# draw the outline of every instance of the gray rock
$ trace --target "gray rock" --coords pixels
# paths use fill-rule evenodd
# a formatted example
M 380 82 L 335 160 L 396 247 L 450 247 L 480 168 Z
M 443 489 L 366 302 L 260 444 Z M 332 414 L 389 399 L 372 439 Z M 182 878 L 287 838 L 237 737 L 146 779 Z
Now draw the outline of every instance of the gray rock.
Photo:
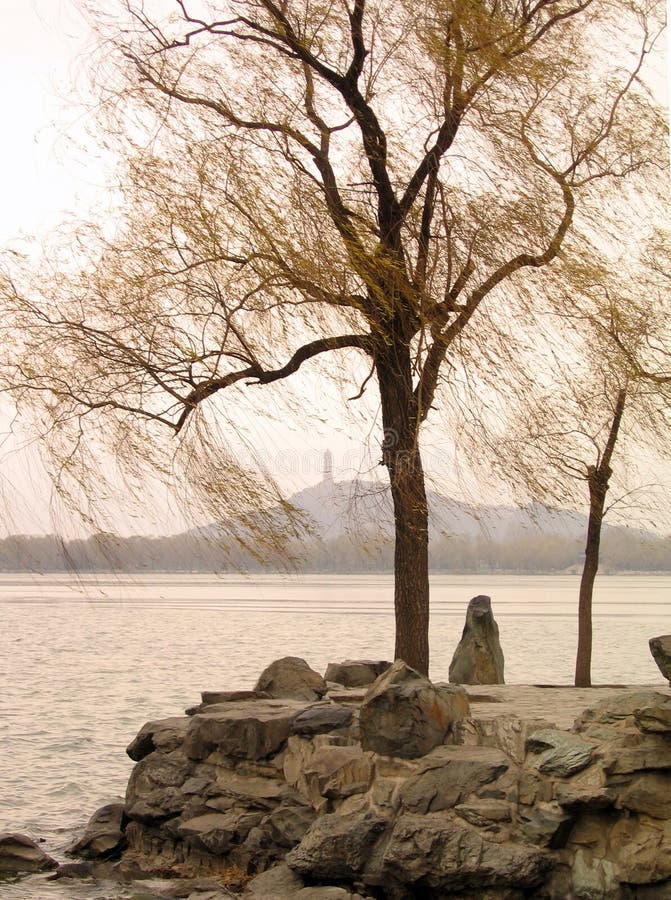
M 430 681 L 408 666 L 401 660 L 397 660 L 384 674 L 379 677 L 367 693 L 360 710 L 359 724 L 363 748 L 388 756 L 414 758 L 422 756 L 443 742 L 454 716 L 454 710 L 449 699 L 433 687 Z
M 543 773 L 563 777 L 567 777 L 580 771 L 590 764 L 596 745 L 586 741 L 574 734 L 556 729 L 541 729 L 533 733 L 527 740 L 527 749 L 531 757 L 528 762 Z
M 292 733 L 307 735 L 329 732 L 338 729 L 348 727 L 353 721 L 353 711 L 351 707 L 339 704 L 325 702 L 310 707 L 297 715 L 292 725 Z
M 255 687 L 255 691 L 262 691 L 274 698 L 284 698 L 314 701 L 325 695 L 327 691 L 327 686 L 323 678 L 309 666 L 305 660 L 297 657 L 284 657 L 273 662 L 261 673 Z
M 87 859 L 106 859 L 118 855 L 126 845 L 124 830 L 125 821 L 124 806 L 121 802 L 103 806 L 94 813 L 87 824 L 83 836 L 68 849 L 68 855 L 78 856 Z
M 504 658 L 500 643 L 498 626 L 494 619 L 491 607 L 491 597 L 480 595 L 471 600 L 468 606 L 465 625 L 460 642 L 455 651 L 449 670 L 449 679 L 451 683 L 468 684 L 504 684 Z
M 306 708 L 306 704 L 293 701 L 259 700 L 255 701 L 244 701 L 213 705 L 189 719 L 190 727 L 184 746 L 190 758 L 198 760 L 204 759 L 214 750 L 231 759 L 258 760 L 277 752 L 285 742 L 291 732 L 296 716 Z
M 443 746 L 423 758 L 417 772 L 406 779 L 399 789 L 399 800 L 401 808 L 407 812 L 424 814 L 449 809 L 464 801 L 469 795 L 497 779 L 509 769 L 510 761 L 499 750 L 488 748 Z
M 226 854 L 232 846 L 242 843 L 252 828 L 258 825 L 264 816 L 262 812 L 252 812 L 242 809 L 236 809 L 223 813 L 210 813 L 192 818 L 178 825 L 178 833 L 191 842 L 201 846 L 207 851 L 216 855 Z
M 230 702 L 235 702 L 243 700 L 271 699 L 270 695 L 265 692 L 250 690 L 235 690 L 231 691 L 205 691 L 201 692 L 201 703 L 195 706 L 187 708 L 185 712 L 187 716 L 191 716 L 203 711 L 209 706 Z
M 37 842 L 23 834 L 3 832 L 0 836 L 0 874 L 26 873 L 43 871 L 58 868 L 58 863 L 41 849 Z
M 182 787 L 192 773 L 193 767 L 183 755 L 174 753 L 168 756 L 158 751 L 151 754 L 136 764 L 131 773 L 126 789 L 125 808 L 128 818 L 147 823 L 163 820 L 182 812 L 186 799 L 182 791 Z
M 346 816 L 328 814 L 318 817 L 300 843 L 287 854 L 286 861 L 290 868 L 313 879 L 331 880 L 351 880 L 364 871 L 373 846 L 386 827 L 386 819 L 371 813 L 359 813 Z
M 595 725 L 605 725 L 613 726 L 627 725 L 626 721 L 629 717 L 633 717 L 637 709 L 641 709 L 650 706 L 656 706 L 662 696 L 658 691 L 643 690 L 635 692 L 622 694 L 613 694 L 592 707 L 584 711 L 576 720 L 573 727 L 574 731 L 581 732 L 591 728 Z
M 208 791 L 208 796 L 213 795 L 216 790 L 216 795 L 206 800 L 207 805 L 213 808 L 219 808 L 218 803 L 223 799 L 229 801 L 228 806 L 238 805 L 253 809 L 272 810 L 292 793 L 287 784 L 282 780 L 267 777 L 243 775 L 237 772 L 220 768 L 216 782 Z M 186 783 L 182 791 L 186 793 Z
M 385 661 L 359 660 L 346 660 L 340 663 L 329 663 L 324 677 L 326 682 L 332 682 L 347 687 L 357 687 L 371 684 L 391 666 L 391 662 Z
M 142 726 L 137 735 L 126 750 L 127 755 L 133 760 L 137 762 L 158 749 L 167 752 L 176 748 L 181 745 L 190 726 L 190 719 L 183 717 L 173 717 L 162 720 L 149 722 Z
M 283 849 L 290 849 L 300 842 L 316 818 L 316 813 L 311 807 L 303 805 L 284 805 L 270 813 L 262 823 L 275 845 Z
M 671 634 L 650 638 L 649 643 L 650 651 L 660 671 L 665 679 L 671 684 Z
M 456 893 L 491 887 L 502 889 L 506 887 L 531 888 L 539 884 L 551 863 L 551 858 L 540 849 L 509 843 L 496 843 L 485 839 L 470 826 L 456 820 L 435 816 L 402 815 L 396 821 L 384 854 L 382 866 L 382 877 L 409 887 L 418 886 L 426 897 L 432 896 L 429 890 Z

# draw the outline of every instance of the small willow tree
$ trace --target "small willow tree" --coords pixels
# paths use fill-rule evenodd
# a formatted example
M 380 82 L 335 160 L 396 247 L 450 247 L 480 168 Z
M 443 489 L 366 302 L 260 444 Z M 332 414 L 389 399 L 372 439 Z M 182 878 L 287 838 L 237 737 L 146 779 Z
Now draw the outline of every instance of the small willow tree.
M 623 256 L 606 259 L 594 249 L 588 261 L 563 267 L 565 300 L 561 314 L 546 324 L 555 339 L 541 350 L 544 359 L 537 358 L 532 368 L 545 374 L 517 386 L 517 396 L 507 393 L 505 429 L 496 442 L 498 469 L 513 480 L 521 495 L 565 507 L 583 506 L 588 510 L 584 559 L 578 594 L 578 634 L 574 685 L 591 686 L 593 635 L 593 594 L 600 561 L 600 548 L 604 518 L 613 508 L 623 516 L 648 509 L 656 518 L 669 516 L 668 504 L 659 498 L 669 487 L 661 483 L 671 446 L 671 378 L 668 364 L 671 351 L 671 293 L 669 289 L 671 250 L 667 234 L 658 229 L 652 239 L 636 238 Z M 666 212 L 666 198 L 659 196 L 659 213 Z
M 396 655 L 425 673 L 429 663 L 428 513 L 419 439 L 449 357 L 470 341 L 465 367 L 478 365 L 477 348 L 487 343 L 491 312 L 498 311 L 497 346 L 506 347 L 505 304 L 519 312 L 525 273 L 552 266 L 572 228 L 578 241 L 598 211 L 603 218 L 619 216 L 617 192 L 627 177 L 663 164 L 664 121 L 642 85 L 644 68 L 661 26 L 663 4 L 646 0 L 335 0 L 232 0 L 87 3 L 86 9 L 103 39 L 103 53 L 93 69 L 105 141 L 122 155 L 118 220 L 114 228 L 85 229 L 64 244 L 80 260 L 77 274 L 70 258 L 46 261 L 31 279 L 12 265 L 5 286 L 5 325 L 22 338 L 6 369 L 20 408 L 37 408 L 65 474 L 72 475 L 78 455 L 90 453 L 87 469 L 103 477 L 94 461 L 99 448 L 113 449 L 117 466 L 145 458 L 163 430 L 189 448 L 184 473 L 224 505 L 243 488 L 237 464 L 202 430 L 245 402 L 260 414 L 278 395 L 273 386 L 307 370 L 361 387 L 367 368 L 379 391 L 381 461 L 388 471 L 395 518 Z M 554 295 L 540 288 L 527 306 L 529 332 Z M 263 496 L 250 490 L 248 519 Z

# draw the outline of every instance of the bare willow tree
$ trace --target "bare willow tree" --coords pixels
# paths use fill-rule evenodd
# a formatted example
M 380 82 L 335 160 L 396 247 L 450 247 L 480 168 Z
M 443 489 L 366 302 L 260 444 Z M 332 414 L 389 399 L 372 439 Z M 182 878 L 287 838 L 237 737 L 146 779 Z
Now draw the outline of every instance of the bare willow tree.
M 72 471 L 74 453 L 112 447 L 117 462 L 163 428 L 188 444 L 193 462 L 204 422 L 246 402 L 261 411 L 265 402 L 258 386 L 270 387 L 335 355 L 331 369 L 357 393 L 376 382 L 381 413 L 381 458 L 389 473 L 395 523 L 396 655 L 425 673 L 429 663 L 428 511 L 418 436 L 452 357 L 469 334 L 474 348 L 487 341 L 491 313 L 498 310 L 499 345 L 506 345 L 505 310 L 528 302 L 528 330 L 553 298 L 536 288 L 529 302 L 520 290 L 527 273 L 552 267 L 570 230 L 583 233 L 596 213 L 611 220 L 625 177 L 662 165 L 665 124 L 643 83 L 645 67 L 661 27 L 663 4 L 654 0 L 276 0 L 125 2 L 85 6 L 105 42 L 94 72 L 105 141 L 124 156 L 116 225 L 82 231 L 68 246 L 81 260 L 47 265 L 31 280 L 12 264 L 5 284 L 6 326 L 21 333 L 19 363 L 12 357 L 8 376 L 19 404 L 39 409 L 50 435 L 58 434 L 64 471 Z M 187 473 L 210 492 L 226 475 L 208 441 L 210 467 L 190 462 Z

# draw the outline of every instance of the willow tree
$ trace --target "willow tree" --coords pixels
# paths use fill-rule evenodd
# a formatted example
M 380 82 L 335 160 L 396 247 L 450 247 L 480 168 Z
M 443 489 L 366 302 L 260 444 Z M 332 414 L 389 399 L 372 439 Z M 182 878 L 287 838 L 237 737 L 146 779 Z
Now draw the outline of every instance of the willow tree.
M 545 374 L 521 385 L 515 404 L 508 401 L 505 433 L 499 433 L 496 443 L 498 468 L 510 479 L 511 474 L 521 495 L 552 505 L 587 509 L 585 551 L 578 595 L 578 632 L 574 684 L 583 687 L 592 686 L 593 594 L 600 563 L 600 550 L 604 520 L 611 511 L 619 512 L 621 521 L 645 511 L 668 517 L 669 512 L 659 495 L 669 490 L 663 481 L 664 463 L 671 450 L 671 379 L 667 370 L 671 347 L 669 278 L 671 249 L 667 235 L 658 229 L 651 240 L 637 234 L 624 256 L 610 248 L 610 260 L 594 248 L 586 265 L 575 257 L 563 268 L 565 299 L 561 312 L 546 323 L 555 340 L 541 349 L 544 365 L 536 354 L 535 369 Z M 660 219 L 668 210 L 666 197 L 659 196 Z
M 88 438 L 121 452 L 141 434 L 196 435 L 207 410 L 224 410 L 229 396 L 263 409 L 262 387 L 283 382 L 334 355 L 334 366 L 323 369 L 363 390 L 363 376 L 379 390 L 381 462 L 388 470 L 395 520 L 396 655 L 426 673 L 429 659 L 428 513 L 419 439 L 448 361 L 466 335 L 486 341 L 489 305 L 515 304 L 526 273 L 551 266 L 584 210 L 610 215 L 626 176 L 658 163 L 662 125 L 641 77 L 658 32 L 664 4 L 643 0 L 341 0 L 232 0 L 125 3 L 86 3 L 105 50 L 93 70 L 107 145 L 124 155 L 117 226 L 84 233 L 69 246 L 86 257 L 77 276 L 62 271 L 29 283 L 15 270 L 6 284 L 10 327 L 22 329 L 20 364 L 11 377 L 20 404 L 42 404 L 52 434 L 70 430 L 66 469 Z M 553 299 L 539 290 L 533 296 L 529 321 Z

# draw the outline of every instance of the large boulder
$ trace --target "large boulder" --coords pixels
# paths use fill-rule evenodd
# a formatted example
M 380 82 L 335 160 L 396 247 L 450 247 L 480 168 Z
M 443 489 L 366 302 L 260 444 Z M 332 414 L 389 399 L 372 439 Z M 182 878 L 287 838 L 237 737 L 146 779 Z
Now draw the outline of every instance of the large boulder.
M 202 760 L 215 750 L 232 759 L 259 760 L 279 751 L 292 731 L 294 721 L 298 714 L 305 710 L 306 704 L 293 701 L 265 700 L 253 700 L 207 706 L 204 711 L 195 715 L 188 720 L 190 724 L 183 748 L 191 759 Z
M 449 679 L 451 683 L 468 684 L 504 684 L 504 658 L 499 639 L 499 630 L 492 613 L 490 596 L 480 595 L 473 598 L 469 603 L 462 637 L 454 653 L 449 670 Z
M 335 814 L 327 814 L 319 817 L 310 828 L 300 843 L 287 854 L 286 862 L 291 869 L 312 879 L 329 880 L 352 880 L 362 873 L 366 867 L 374 845 L 386 827 L 386 819 L 370 812 L 342 816 Z
M 671 684 L 671 634 L 650 638 L 649 643 L 650 651 L 660 671 L 665 679 Z
M 496 843 L 485 839 L 469 825 L 437 816 L 415 815 L 400 815 L 396 821 L 384 854 L 382 865 L 383 878 L 418 890 L 417 896 L 426 897 L 477 891 L 473 896 L 483 896 L 485 888 L 532 888 L 541 882 L 552 861 L 542 849 L 512 843 Z
M 327 682 L 332 682 L 347 687 L 358 687 L 371 684 L 391 666 L 391 662 L 385 661 L 361 660 L 346 660 L 340 663 L 329 663 L 324 677 Z
M 90 819 L 81 838 L 74 843 L 68 850 L 68 854 L 89 859 L 107 859 L 117 856 L 124 848 L 126 844 L 124 829 L 126 822 L 124 811 L 124 805 L 120 803 L 112 803 L 104 806 L 96 811 Z
M 59 864 L 41 849 L 35 841 L 21 833 L 0 833 L 0 874 L 30 873 L 57 868 Z
M 359 722 L 362 748 L 384 755 L 409 759 L 423 756 L 444 741 L 452 722 L 463 715 L 462 698 L 458 696 L 452 697 L 445 692 L 435 688 L 430 681 L 401 660 L 397 660 L 384 674 L 379 677 L 367 693 L 361 706 Z
M 313 701 L 320 699 L 327 691 L 327 686 L 322 676 L 310 668 L 306 661 L 300 658 L 287 656 L 277 660 L 270 664 L 260 675 L 254 690 L 258 692 L 263 692 L 274 698 L 284 698 Z

